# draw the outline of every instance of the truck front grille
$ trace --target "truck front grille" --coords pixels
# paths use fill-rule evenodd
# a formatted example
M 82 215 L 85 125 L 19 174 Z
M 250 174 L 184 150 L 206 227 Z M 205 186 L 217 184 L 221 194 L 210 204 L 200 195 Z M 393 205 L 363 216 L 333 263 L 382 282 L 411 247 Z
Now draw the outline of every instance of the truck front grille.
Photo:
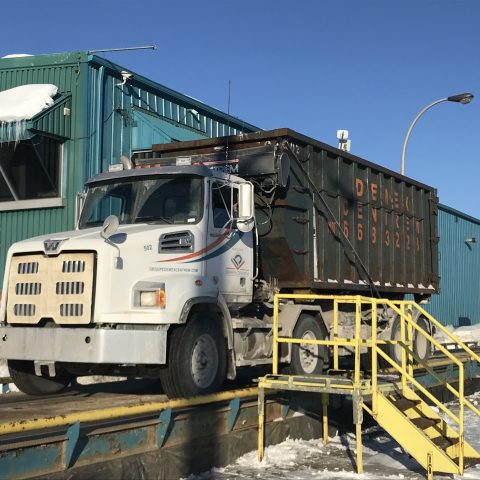
M 93 288 L 94 262 L 94 253 L 62 253 L 57 256 L 46 256 L 42 254 L 22 255 L 13 257 L 10 265 L 7 304 L 7 323 L 37 324 L 41 319 L 51 319 L 57 324 L 86 324 L 90 322 Z

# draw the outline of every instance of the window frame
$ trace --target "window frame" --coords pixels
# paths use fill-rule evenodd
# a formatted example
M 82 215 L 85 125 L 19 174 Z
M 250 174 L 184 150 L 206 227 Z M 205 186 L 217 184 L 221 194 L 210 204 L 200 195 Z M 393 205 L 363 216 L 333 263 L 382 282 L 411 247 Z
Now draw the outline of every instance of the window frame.
M 62 207 L 66 207 L 66 200 L 64 194 L 64 158 L 65 142 L 55 137 L 49 137 L 54 140 L 58 141 L 59 145 L 58 174 L 58 190 L 61 195 L 54 197 L 19 200 L 0 201 L 0 212 L 5 211 L 10 211 L 49 208 Z M 1 175 L 5 178 L 3 172 L 0 172 Z M 48 137 L 47 135 L 40 135 L 44 137 Z
M 237 202 L 238 205 L 238 187 L 234 184 L 224 180 L 216 179 L 211 180 L 210 195 L 210 207 L 211 227 L 216 230 L 221 230 L 227 227 L 230 223 L 231 226 L 236 219 L 233 209 L 235 197 L 234 189 L 236 190 Z M 220 193 L 223 202 L 226 209 L 228 220 L 221 226 L 216 226 L 215 223 L 214 212 L 215 214 L 214 205 L 214 201 L 213 196 L 216 189 L 220 190 L 225 187 L 230 188 L 230 197 L 227 203 L 225 197 Z M 216 184 L 222 184 L 219 188 L 214 186 Z

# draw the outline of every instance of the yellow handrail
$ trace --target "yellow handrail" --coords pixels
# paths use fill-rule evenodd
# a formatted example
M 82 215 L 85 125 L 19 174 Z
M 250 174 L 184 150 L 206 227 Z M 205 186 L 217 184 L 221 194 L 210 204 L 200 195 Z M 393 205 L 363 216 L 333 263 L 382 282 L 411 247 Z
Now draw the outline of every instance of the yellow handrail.
M 468 346 L 453 335 L 425 310 L 413 301 L 394 301 L 387 299 L 379 299 L 361 296 L 342 295 L 290 294 L 276 294 L 274 300 L 273 343 L 273 363 L 272 370 L 274 375 L 278 374 L 278 343 L 325 345 L 333 348 L 333 366 L 336 371 L 339 367 L 339 347 L 352 347 L 355 359 L 354 366 L 354 380 L 353 385 L 345 388 L 360 389 L 360 355 L 362 347 L 371 348 L 372 362 L 371 382 L 372 398 L 372 413 L 375 414 L 377 410 L 378 366 L 378 354 L 400 374 L 402 389 L 407 387 L 407 382 L 412 384 L 458 425 L 459 445 L 459 471 L 463 473 L 464 455 L 463 443 L 464 427 L 464 405 L 480 417 L 480 410 L 464 397 L 464 364 L 431 335 L 414 321 L 413 316 L 414 309 L 426 318 L 438 329 L 445 333 L 454 343 L 458 345 L 474 360 L 480 364 L 480 356 L 471 350 Z M 278 331 L 279 322 L 278 313 L 280 299 L 289 300 L 329 300 L 333 302 L 332 340 L 312 340 L 279 336 Z M 414 354 L 413 347 L 414 332 L 421 335 L 445 355 L 453 363 L 458 367 L 459 385 L 457 390 L 435 373 L 433 369 Z M 459 400 L 459 412 L 457 416 L 415 379 L 413 367 L 414 359 L 440 382 Z M 378 313 L 378 306 L 390 307 L 400 318 L 400 340 L 377 339 Z M 340 304 L 355 304 L 355 332 L 353 338 L 339 338 L 339 308 Z M 361 339 L 362 305 L 371 305 L 371 338 Z M 399 345 L 402 349 L 401 366 L 379 347 L 386 344 Z
M 438 407 L 451 418 L 454 422 L 459 423 L 459 418 L 437 399 L 420 383 L 412 376 L 408 372 L 402 371 L 401 367 L 384 352 L 380 349 L 377 348 L 377 353 L 381 356 L 396 370 L 400 373 L 406 376 L 408 380 L 412 383 L 434 403 Z
M 406 301 L 406 303 L 410 303 L 423 315 L 433 324 L 449 337 L 452 341 L 458 345 L 465 351 L 470 355 L 471 360 L 474 360 L 480 363 L 480 356 L 472 350 L 463 342 L 458 338 L 456 337 L 450 332 L 439 322 L 424 309 L 419 305 L 414 302 L 410 301 Z

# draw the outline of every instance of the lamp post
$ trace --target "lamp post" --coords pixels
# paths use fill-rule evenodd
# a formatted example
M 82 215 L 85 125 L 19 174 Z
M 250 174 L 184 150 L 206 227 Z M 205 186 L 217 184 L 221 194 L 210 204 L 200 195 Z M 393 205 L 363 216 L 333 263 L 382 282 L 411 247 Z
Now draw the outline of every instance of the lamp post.
M 405 156 L 407 144 L 412 130 L 414 126 L 420 117 L 428 110 L 432 107 L 440 103 L 447 101 L 464 104 L 469 104 L 474 97 L 474 95 L 470 93 L 464 93 L 452 96 L 435 101 L 428 105 L 420 111 L 414 119 L 409 128 L 404 141 L 402 150 L 401 165 L 401 174 L 405 176 Z

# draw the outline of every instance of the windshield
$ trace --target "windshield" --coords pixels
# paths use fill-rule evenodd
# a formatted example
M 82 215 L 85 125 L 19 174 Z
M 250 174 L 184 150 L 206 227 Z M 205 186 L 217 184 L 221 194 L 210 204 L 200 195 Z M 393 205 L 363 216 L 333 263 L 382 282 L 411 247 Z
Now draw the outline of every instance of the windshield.
M 120 224 L 151 223 L 182 224 L 190 224 L 197 223 L 202 218 L 203 210 L 203 177 L 197 177 L 176 175 L 172 176 L 143 177 L 136 179 L 128 179 L 95 185 L 88 189 L 79 224 L 80 229 L 90 228 L 95 226 L 102 225 L 105 219 L 112 214 L 118 217 Z

